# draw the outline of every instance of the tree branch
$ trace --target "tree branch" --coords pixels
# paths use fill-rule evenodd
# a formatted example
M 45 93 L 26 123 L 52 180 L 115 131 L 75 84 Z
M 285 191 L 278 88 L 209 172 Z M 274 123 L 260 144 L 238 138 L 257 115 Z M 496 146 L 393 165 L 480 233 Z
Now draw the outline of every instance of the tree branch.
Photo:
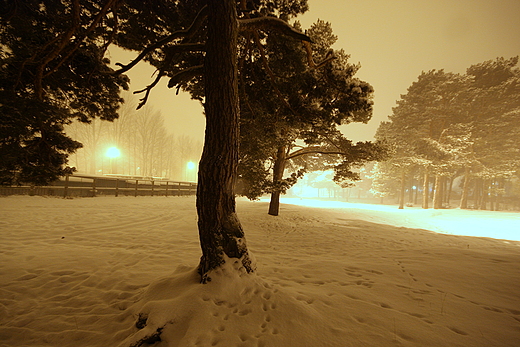
M 172 76 L 169 81 L 168 84 L 168 88 L 171 88 L 184 82 L 187 82 L 193 78 L 197 76 L 199 76 L 203 74 L 203 65 L 200 65 L 196 66 L 190 67 L 180 71 Z
M 174 55 L 180 52 L 194 50 L 203 50 L 204 44 L 197 43 L 195 44 L 182 44 L 169 47 L 166 51 L 166 57 L 163 62 L 161 68 L 157 69 L 158 74 L 154 81 L 144 89 L 138 91 L 134 91 L 134 94 L 136 94 L 145 92 L 145 96 L 141 99 L 137 107 L 137 110 L 143 107 L 147 102 L 150 92 L 158 83 L 162 77 L 166 76 L 165 67 L 170 65 L 173 59 Z M 201 65 L 187 68 L 173 75 L 168 83 L 168 87 L 171 88 L 180 83 L 189 81 L 194 77 L 202 74 L 203 66 Z
M 275 17 L 270 17 L 265 16 L 261 17 L 242 19 L 239 20 L 239 30 L 242 31 L 269 30 L 274 30 L 278 31 L 287 36 L 292 37 L 299 40 L 312 43 L 312 41 L 310 37 L 296 30 L 286 22 L 282 20 Z
M 168 47 L 164 50 L 169 54 L 174 54 L 188 52 L 201 52 L 205 51 L 205 44 L 203 43 L 181 43 L 183 44 L 179 44 Z
M 94 18 L 89 26 L 83 34 L 74 40 L 77 41 L 69 48 L 67 53 L 63 56 L 53 69 L 47 73 L 43 76 L 46 77 L 57 71 L 72 55 L 80 46 L 89 33 L 97 27 L 103 18 L 111 7 L 115 12 L 117 5 L 117 0 L 108 0 L 104 5 L 98 14 Z M 78 29 L 80 24 L 79 21 L 79 11 L 78 14 Z
M 272 86 L 274 90 L 278 97 L 287 108 L 296 116 L 299 116 L 293 109 L 278 88 L 276 84 L 276 78 L 273 72 L 269 66 L 265 52 L 265 51 L 262 45 L 257 31 L 253 31 L 253 35 L 255 43 L 260 52 L 264 68 L 268 74 Z
M 332 49 L 328 52 L 323 61 L 316 63 L 312 57 L 312 53 L 311 42 L 305 41 L 302 42 L 307 53 L 307 57 L 308 65 L 312 68 L 316 69 L 321 67 L 333 60 L 337 59 L 338 58 L 334 56 L 334 53 Z
M 118 75 L 123 73 L 129 70 L 133 67 L 139 62 L 148 54 L 154 50 L 162 46 L 175 40 L 183 37 L 186 39 L 188 39 L 194 35 L 199 29 L 202 25 L 207 16 L 207 6 L 204 6 L 199 12 L 196 17 L 193 21 L 191 25 L 186 29 L 176 31 L 151 45 L 146 48 L 132 61 L 128 64 L 124 65 L 120 63 L 116 63 L 116 65 L 121 67 L 121 69 L 115 71 L 114 74 Z
M 333 150 L 322 147 L 314 146 L 316 147 L 309 147 L 303 148 L 294 152 L 290 154 L 286 157 L 287 160 L 296 158 L 297 157 L 309 154 L 316 154 L 337 155 L 345 155 L 347 154 L 343 151 L 339 150 Z
M 140 101 L 136 109 L 138 110 L 143 107 L 146 103 L 148 99 L 150 93 L 153 88 L 157 85 L 160 80 L 164 75 L 164 71 L 159 71 L 158 75 L 157 76 L 153 82 L 145 88 L 141 90 L 137 91 L 134 91 L 133 94 L 136 94 L 145 92 L 145 96 L 138 101 Z
M 35 79 L 35 93 L 38 100 L 42 100 L 43 96 L 43 84 L 44 72 L 47 65 L 60 54 L 71 38 L 78 29 L 80 25 L 80 4 L 79 0 L 75 0 L 73 3 L 72 13 L 71 14 L 72 18 L 72 22 L 70 28 L 61 36 L 61 40 L 59 41 L 57 46 L 44 56 L 40 63 L 37 65 Z
M 116 5 L 112 10 L 112 12 L 114 20 L 114 26 L 113 30 L 109 34 L 108 38 L 102 48 L 100 53 L 101 57 L 103 57 L 111 44 L 112 44 L 114 38 L 118 30 L 119 26 L 119 21 L 117 11 L 117 4 L 118 6 L 117 2 Z
M 340 146 L 333 141 L 329 136 L 328 134 L 320 132 L 317 133 L 326 139 L 325 140 L 329 142 L 329 144 L 335 147 L 339 150 L 341 150 Z

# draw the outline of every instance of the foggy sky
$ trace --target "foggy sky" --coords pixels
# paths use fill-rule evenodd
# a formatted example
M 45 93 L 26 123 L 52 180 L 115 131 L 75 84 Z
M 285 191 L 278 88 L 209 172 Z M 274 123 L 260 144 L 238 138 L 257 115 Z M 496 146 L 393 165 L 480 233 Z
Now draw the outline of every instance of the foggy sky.
M 375 89 L 373 118 L 367 125 L 353 124 L 342 127 L 342 131 L 354 141 L 371 140 L 378 125 L 390 115 L 395 103 L 422 72 L 434 69 L 443 69 L 450 72 L 463 73 L 471 65 L 500 57 L 509 58 L 520 54 L 520 0 L 309 0 L 310 11 L 298 18 L 304 29 L 319 19 L 332 23 L 333 33 L 339 37 L 334 49 L 343 49 L 351 55 L 350 62 L 362 64 L 356 76 L 370 83 Z M 151 92 L 149 104 L 162 113 L 168 130 L 175 135 L 186 134 L 202 141 L 204 134 L 204 118 L 200 104 L 184 93 L 175 96 L 175 89 L 167 89 L 165 80 Z M 152 82 L 153 69 L 141 63 L 127 74 L 131 77 L 131 90 L 141 89 Z M 125 63 L 133 57 L 135 53 L 122 53 L 111 50 L 113 62 L 121 61 Z

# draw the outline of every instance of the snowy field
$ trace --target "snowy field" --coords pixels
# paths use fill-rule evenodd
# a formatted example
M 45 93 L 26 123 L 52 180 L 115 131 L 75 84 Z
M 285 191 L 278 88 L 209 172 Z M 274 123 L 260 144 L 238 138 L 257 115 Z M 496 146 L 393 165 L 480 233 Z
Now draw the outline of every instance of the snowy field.
M 279 217 L 267 216 L 267 202 L 237 201 L 238 213 L 244 227 L 249 248 L 257 256 L 257 275 L 239 277 L 225 271 L 206 286 L 198 284 L 195 270 L 200 254 L 196 224 L 195 201 L 193 197 L 109 197 L 74 199 L 16 196 L 0 198 L 0 346 L 24 346 L 97 347 L 128 346 L 144 332 L 166 324 L 158 346 L 286 347 L 409 346 L 518 346 L 520 339 L 520 244 L 520 231 L 519 213 L 407 209 L 400 211 L 394 207 L 336 203 L 323 208 L 311 207 L 308 200 L 284 199 Z M 139 315 L 148 314 L 147 327 L 139 331 L 134 325 Z M 458 233 L 483 237 L 446 235 Z
M 385 224 L 410 228 L 418 228 L 448 234 L 466 236 L 488 237 L 500 239 L 520 241 L 520 212 L 507 212 L 501 211 L 497 212 L 480 210 L 440 209 L 441 210 L 429 209 L 425 210 L 420 207 L 407 207 L 403 210 L 398 210 L 397 206 L 329 201 L 322 201 L 309 199 L 289 198 L 281 198 L 282 202 L 288 204 L 323 208 L 336 210 L 341 209 L 348 214 L 354 214 L 356 219 Z

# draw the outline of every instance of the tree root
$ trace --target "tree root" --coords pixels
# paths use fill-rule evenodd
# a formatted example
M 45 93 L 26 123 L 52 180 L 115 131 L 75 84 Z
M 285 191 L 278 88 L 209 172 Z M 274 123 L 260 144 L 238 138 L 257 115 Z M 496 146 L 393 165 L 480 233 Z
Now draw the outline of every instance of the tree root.
M 151 345 L 157 342 L 161 342 L 161 334 L 164 326 L 158 328 L 152 333 L 143 337 L 137 341 L 129 345 L 129 347 L 140 347 L 144 345 Z M 139 330 L 143 329 L 147 326 L 148 314 L 140 313 L 137 320 L 135 325 Z
M 129 347 L 140 347 L 144 345 L 151 345 L 156 343 L 157 342 L 161 342 L 161 334 L 164 327 L 160 327 L 153 333 L 144 337 L 130 345 Z

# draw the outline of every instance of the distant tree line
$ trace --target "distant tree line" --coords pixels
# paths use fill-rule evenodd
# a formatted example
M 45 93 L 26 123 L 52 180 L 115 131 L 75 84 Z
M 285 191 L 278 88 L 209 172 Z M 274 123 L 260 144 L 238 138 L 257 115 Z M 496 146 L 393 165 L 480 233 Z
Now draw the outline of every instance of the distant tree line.
M 460 207 L 497 210 L 501 202 L 512 202 L 519 197 L 520 139 L 520 72 L 518 66 L 518 56 L 509 59 L 499 58 L 470 66 L 464 75 L 437 70 L 423 72 L 401 97 L 388 121 L 380 124 L 376 134 L 376 139 L 387 144 L 392 154 L 390 159 L 377 163 L 373 171 L 373 192 L 381 196 L 398 194 L 401 208 L 408 202 L 417 202 L 418 191 L 422 192 L 422 208 L 428 208 L 431 199 L 435 208 L 443 208 L 449 204 L 454 187 L 460 191 Z M 406 196 L 406 191 L 412 192 Z
M 185 135 L 178 135 L 170 134 L 165 127 L 163 115 L 158 111 L 154 111 L 153 107 L 148 105 L 136 111 L 136 102 L 128 95 L 123 95 L 127 101 L 118 111 L 119 117 L 110 123 L 92 119 L 91 123 L 75 122 L 65 128 L 67 133 L 73 139 L 82 143 L 83 147 L 70 157 L 70 165 L 75 167 L 78 171 L 93 174 L 120 174 L 142 176 L 165 177 L 177 180 L 196 180 L 196 169 L 187 167 L 189 162 L 195 163 L 199 161 L 202 149 L 202 142 Z M 121 153 L 120 158 L 108 158 L 106 152 L 110 147 L 116 147 Z

